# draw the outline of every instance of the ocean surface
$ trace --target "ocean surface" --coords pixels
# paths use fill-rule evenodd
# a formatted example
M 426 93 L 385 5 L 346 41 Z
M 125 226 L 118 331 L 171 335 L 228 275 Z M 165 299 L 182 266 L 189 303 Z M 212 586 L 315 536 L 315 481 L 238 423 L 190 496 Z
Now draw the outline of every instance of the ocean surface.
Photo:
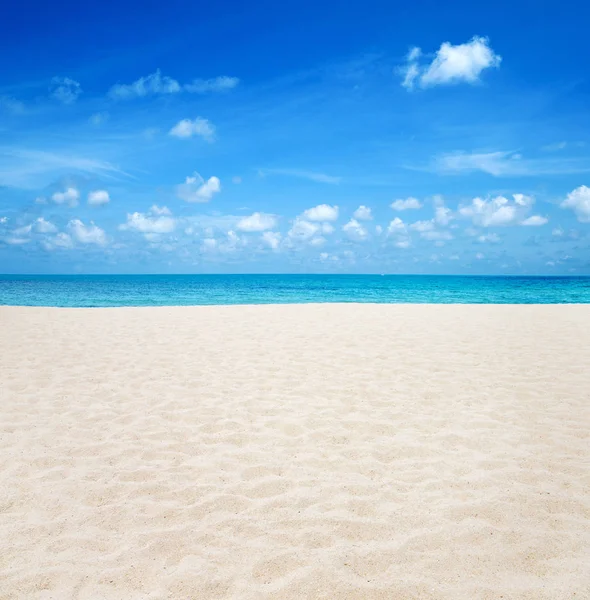
M 117 275 L 31 276 L 0 275 L 0 305 L 80 307 L 215 305 L 290 303 L 358 302 L 363 303 L 511 303 L 518 304 L 541 303 L 590 303 L 590 277 L 500 277 L 478 276 L 326 275 Z

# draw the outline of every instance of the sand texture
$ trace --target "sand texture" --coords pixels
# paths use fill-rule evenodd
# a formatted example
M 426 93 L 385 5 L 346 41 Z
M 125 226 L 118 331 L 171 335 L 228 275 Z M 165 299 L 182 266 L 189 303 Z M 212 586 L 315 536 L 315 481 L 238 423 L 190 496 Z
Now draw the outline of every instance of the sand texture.
M 281 599 L 583 600 L 590 596 L 590 306 L 294 305 L 280 306 L 83 309 L 0 308 L 0 599 Z

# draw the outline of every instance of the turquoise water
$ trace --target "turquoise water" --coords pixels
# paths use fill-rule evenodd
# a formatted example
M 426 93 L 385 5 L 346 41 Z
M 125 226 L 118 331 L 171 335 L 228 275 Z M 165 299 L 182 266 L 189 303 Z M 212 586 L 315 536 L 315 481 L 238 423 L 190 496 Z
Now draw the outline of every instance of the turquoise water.
M 18 276 L 0 275 L 0 305 L 76 307 L 151 306 L 290 303 L 333 302 L 392 303 L 514 303 L 518 304 L 541 303 L 590 303 L 590 277 L 533 277 L 354 275 L 109 275 L 61 276 Z

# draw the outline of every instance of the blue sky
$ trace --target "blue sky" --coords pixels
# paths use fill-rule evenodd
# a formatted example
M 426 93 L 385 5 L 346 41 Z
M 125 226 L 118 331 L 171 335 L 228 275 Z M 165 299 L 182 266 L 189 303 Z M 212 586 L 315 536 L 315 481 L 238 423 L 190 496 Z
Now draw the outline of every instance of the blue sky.
M 468 3 L 301 2 L 210 5 L 171 0 L 164 4 L 108 1 L 88 6 L 77 2 L 13 3 L 4 10 L 0 33 L 4 61 L 0 79 L 0 273 L 308 272 L 590 274 L 590 80 L 587 26 L 590 10 L 580 1 Z

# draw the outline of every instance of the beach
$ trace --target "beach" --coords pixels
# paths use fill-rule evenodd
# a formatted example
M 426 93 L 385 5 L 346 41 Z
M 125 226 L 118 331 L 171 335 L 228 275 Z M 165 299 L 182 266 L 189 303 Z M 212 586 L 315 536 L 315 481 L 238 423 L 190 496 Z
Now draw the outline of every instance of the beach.
M 590 305 L 411 305 L 310 304 L 291 305 L 72 309 L 0 306 L 0 599 L 10 599 L 331 599 L 554 600 L 590 597 Z

